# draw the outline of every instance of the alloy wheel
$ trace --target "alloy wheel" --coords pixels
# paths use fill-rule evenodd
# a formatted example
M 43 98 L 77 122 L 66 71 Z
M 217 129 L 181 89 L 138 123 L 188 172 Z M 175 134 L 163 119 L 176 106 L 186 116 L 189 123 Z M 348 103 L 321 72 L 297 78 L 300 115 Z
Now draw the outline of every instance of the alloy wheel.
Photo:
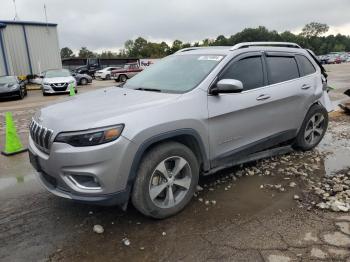
M 164 208 L 172 208 L 183 200 L 190 188 L 192 180 L 192 174 L 190 166 L 188 162 L 183 157 L 177 156 L 172 156 L 160 162 L 156 167 L 152 174 L 149 185 L 149 195 L 151 200 L 157 207 Z
M 319 141 L 322 137 L 324 133 L 325 127 L 325 120 L 324 116 L 320 113 L 315 113 L 309 120 L 306 126 L 305 132 L 304 135 L 305 140 L 309 145 L 313 145 L 319 142 Z

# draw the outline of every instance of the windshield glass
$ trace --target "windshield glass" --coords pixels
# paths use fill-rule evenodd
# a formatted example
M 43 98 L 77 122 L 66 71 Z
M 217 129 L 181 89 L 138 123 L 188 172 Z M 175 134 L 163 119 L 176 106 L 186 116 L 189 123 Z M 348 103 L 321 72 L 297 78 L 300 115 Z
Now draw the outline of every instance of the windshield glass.
M 224 57 L 220 55 L 176 55 L 167 57 L 156 63 L 127 81 L 124 86 L 125 88 L 138 89 L 156 89 L 162 92 L 179 93 L 184 93 L 196 87 L 211 71 L 222 59 Z
M 45 76 L 45 78 L 64 77 L 66 77 L 71 76 L 71 74 L 68 70 L 64 69 L 61 70 L 52 70 L 46 71 Z
M 0 84 L 12 84 L 17 82 L 16 79 L 16 77 L 14 76 L 4 76 L 0 77 Z

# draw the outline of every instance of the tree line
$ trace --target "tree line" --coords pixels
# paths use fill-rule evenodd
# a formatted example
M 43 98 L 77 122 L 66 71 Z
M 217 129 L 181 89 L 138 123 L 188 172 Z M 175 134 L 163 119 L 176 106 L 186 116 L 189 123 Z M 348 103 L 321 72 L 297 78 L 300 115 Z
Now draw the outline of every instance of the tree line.
M 350 36 L 340 34 L 324 36 L 329 30 L 329 26 L 325 24 L 313 22 L 304 26 L 301 33 L 297 34 L 287 31 L 280 33 L 274 30 L 268 30 L 265 26 L 260 26 L 256 28 L 247 28 L 235 34 L 228 37 L 220 35 L 214 39 L 208 38 L 200 42 L 189 43 L 176 40 L 170 45 L 165 42 L 158 43 L 149 41 L 141 37 L 134 40 L 127 40 L 124 45 L 124 48 L 118 52 L 104 51 L 101 53 L 96 53 L 90 50 L 86 47 L 82 47 L 79 51 L 77 55 L 69 48 L 65 47 L 61 49 L 61 58 L 68 58 L 74 57 L 87 58 L 97 57 L 102 58 L 123 58 L 127 57 L 138 58 L 160 58 L 171 54 L 183 48 L 189 47 L 208 46 L 232 46 L 240 42 L 263 41 L 272 41 L 293 42 L 298 44 L 305 48 L 313 50 L 317 55 L 326 54 L 332 52 L 350 52 Z

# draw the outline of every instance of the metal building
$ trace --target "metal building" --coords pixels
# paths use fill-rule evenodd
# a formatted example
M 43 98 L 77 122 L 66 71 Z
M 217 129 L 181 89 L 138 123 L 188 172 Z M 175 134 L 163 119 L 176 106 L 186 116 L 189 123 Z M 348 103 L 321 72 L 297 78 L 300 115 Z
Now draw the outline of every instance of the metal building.
M 0 21 L 0 75 L 31 75 L 38 74 L 44 70 L 51 69 L 62 68 L 58 39 L 57 28 L 57 24 L 36 22 L 16 21 Z

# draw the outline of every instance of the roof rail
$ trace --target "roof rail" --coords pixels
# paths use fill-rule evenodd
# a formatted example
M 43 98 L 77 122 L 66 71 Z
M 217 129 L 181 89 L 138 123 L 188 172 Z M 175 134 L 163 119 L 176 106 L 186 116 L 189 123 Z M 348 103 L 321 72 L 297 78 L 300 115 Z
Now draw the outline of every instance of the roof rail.
M 284 47 L 301 48 L 299 44 L 288 42 L 244 42 L 235 45 L 231 47 L 230 51 L 236 50 L 238 49 L 245 48 L 253 46 L 269 46 Z
M 188 51 L 195 50 L 203 48 L 204 47 L 187 47 L 189 48 L 184 48 L 179 50 L 176 52 L 174 53 L 179 53 Z
M 227 50 L 231 47 L 227 46 L 201 46 L 197 47 L 190 47 L 181 49 L 176 52 L 177 53 L 179 53 L 189 51 L 203 49 L 227 49 Z

